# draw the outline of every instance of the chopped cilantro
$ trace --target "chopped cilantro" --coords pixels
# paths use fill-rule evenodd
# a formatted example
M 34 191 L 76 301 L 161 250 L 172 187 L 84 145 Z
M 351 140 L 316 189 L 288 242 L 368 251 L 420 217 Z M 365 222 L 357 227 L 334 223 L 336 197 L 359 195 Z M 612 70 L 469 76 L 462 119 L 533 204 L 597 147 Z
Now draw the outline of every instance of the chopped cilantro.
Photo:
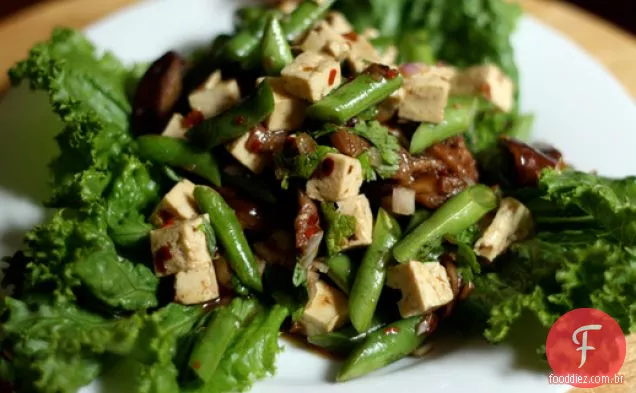
M 354 235 L 356 227 L 356 221 L 355 217 L 342 214 L 337 210 L 333 203 L 322 202 L 321 208 L 327 223 L 326 241 L 328 253 L 330 256 L 340 252 L 348 239 Z
M 310 153 L 289 157 L 282 155 L 278 155 L 276 158 L 277 163 L 284 171 L 282 178 L 281 187 L 287 190 L 289 179 L 293 177 L 307 179 L 311 177 L 326 154 L 338 151 L 330 146 L 318 145 L 315 151 Z

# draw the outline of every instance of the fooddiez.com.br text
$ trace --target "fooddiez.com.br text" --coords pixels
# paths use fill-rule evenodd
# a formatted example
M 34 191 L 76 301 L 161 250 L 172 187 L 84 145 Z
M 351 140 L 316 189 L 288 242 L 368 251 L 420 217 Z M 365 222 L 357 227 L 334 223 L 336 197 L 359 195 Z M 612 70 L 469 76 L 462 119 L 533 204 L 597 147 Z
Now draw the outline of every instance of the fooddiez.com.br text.
M 569 374 L 565 375 L 559 375 L 551 374 L 548 376 L 549 384 L 576 384 L 583 385 L 588 384 L 592 385 L 605 384 L 623 384 L 625 381 L 624 375 L 616 374 L 614 376 L 604 375 L 599 375 L 595 376 L 591 375 Z

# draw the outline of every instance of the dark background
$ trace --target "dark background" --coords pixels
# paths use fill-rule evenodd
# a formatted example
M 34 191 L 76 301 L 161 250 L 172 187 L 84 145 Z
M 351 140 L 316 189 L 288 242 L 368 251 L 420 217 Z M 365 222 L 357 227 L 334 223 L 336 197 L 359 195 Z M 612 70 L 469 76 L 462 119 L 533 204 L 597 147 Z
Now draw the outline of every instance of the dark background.
M 570 0 L 567 2 L 574 4 L 610 21 L 635 34 L 636 34 L 636 0 Z
M 636 34 L 636 0 L 565 0 L 568 2 L 574 4 L 610 21 L 626 30 Z M 0 18 L 8 15 L 20 9 L 41 1 L 43 0 L 0 0 Z

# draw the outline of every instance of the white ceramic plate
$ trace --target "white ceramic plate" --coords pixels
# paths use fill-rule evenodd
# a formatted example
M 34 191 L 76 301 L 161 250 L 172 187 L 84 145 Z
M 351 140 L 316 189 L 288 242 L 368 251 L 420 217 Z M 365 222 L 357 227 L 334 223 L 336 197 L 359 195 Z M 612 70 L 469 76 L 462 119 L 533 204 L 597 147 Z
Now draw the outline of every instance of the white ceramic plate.
M 632 99 L 612 77 L 590 57 L 559 34 L 530 18 L 524 18 L 514 41 L 521 70 L 522 107 L 537 114 L 534 138 L 552 143 L 563 151 L 568 161 L 585 170 L 598 170 L 601 174 L 619 176 L 636 173 L 636 156 L 632 155 L 636 142 L 636 108 Z M 415 390 L 430 392 L 546 392 L 565 391 L 565 387 L 547 385 L 549 369 L 537 362 L 533 350 L 538 342 L 530 337 L 543 337 L 544 332 L 526 332 L 512 345 L 491 347 L 478 340 L 467 342 L 454 338 L 444 339 L 428 357 L 420 360 L 406 360 L 360 380 L 338 385 L 331 383 L 338 365 L 284 342 L 287 348 L 279 358 L 277 377 L 256 384 L 253 393 L 317 393 L 322 391 L 360 393 Z M 38 203 L 46 198 L 48 175 L 46 165 L 57 152 L 52 137 L 59 129 L 59 124 L 47 108 L 46 98 L 19 88 L 7 95 L 0 106 L 0 122 L 2 129 L 0 154 L 0 255 L 6 255 L 18 248 L 23 233 L 46 216 Z M 88 35 L 99 47 L 110 50 L 128 62 L 152 60 L 169 49 L 188 50 L 209 42 L 214 35 L 232 29 L 231 15 L 238 2 L 229 0 L 163 0 L 137 4 L 102 21 L 87 30 Z M 82 392 L 125 392 L 118 370 L 110 373 L 107 383 L 95 383 Z

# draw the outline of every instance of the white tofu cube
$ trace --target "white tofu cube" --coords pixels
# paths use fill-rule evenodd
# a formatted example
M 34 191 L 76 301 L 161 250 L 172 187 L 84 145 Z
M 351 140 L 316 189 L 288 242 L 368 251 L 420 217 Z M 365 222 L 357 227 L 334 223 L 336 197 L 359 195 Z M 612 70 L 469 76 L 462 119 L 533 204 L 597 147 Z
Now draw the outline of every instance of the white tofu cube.
M 212 257 L 208 245 L 208 241 L 204 227 L 204 223 L 210 219 L 206 214 L 195 218 L 179 222 L 163 228 L 152 230 L 150 236 L 151 246 L 155 267 L 155 272 L 157 276 L 166 276 L 181 272 L 209 267 L 212 263 Z
M 267 78 L 273 91 L 274 103 L 274 109 L 271 115 L 265 120 L 265 126 L 270 130 L 294 130 L 300 128 L 305 119 L 305 113 L 307 106 L 306 102 L 298 98 L 292 96 L 288 94 L 284 87 L 284 81 L 280 78 Z
M 455 86 L 454 87 L 456 77 L 458 76 L 459 72 L 456 67 L 451 66 L 447 65 L 440 65 L 438 66 L 432 67 L 432 71 L 437 73 L 443 78 L 451 82 L 451 95 L 454 94 L 454 90 Z
M 214 268 L 211 264 L 207 266 L 176 273 L 174 285 L 175 293 L 175 302 L 186 305 L 198 304 L 210 301 L 219 297 L 219 288 Z
M 333 29 L 326 21 L 322 21 L 313 28 L 302 42 L 300 48 L 304 51 L 317 52 L 321 52 L 334 57 L 338 60 L 344 59 L 349 53 L 351 49 L 351 43 L 340 34 Z
M 230 80 L 219 83 L 210 89 L 199 89 L 190 94 L 188 98 L 191 108 L 201 112 L 205 118 L 210 118 L 224 111 L 237 104 L 240 100 L 240 90 L 236 80 Z
M 500 205 L 493 220 L 479 240 L 475 243 L 474 250 L 476 254 L 485 258 L 491 262 L 498 256 L 502 254 L 513 242 L 525 239 L 532 233 L 534 226 L 532 216 L 530 210 L 519 201 L 511 197 L 507 197 L 501 200 Z
M 188 130 L 188 128 L 183 126 L 183 121 L 184 119 L 182 115 L 178 113 L 174 113 L 161 135 L 162 136 L 175 138 L 180 139 L 186 139 L 186 133 Z
M 403 119 L 420 122 L 441 123 L 444 119 L 444 111 L 447 106 L 451 83 L 432 68 L 424 68 L 420 72 L 404 78 L 404 86 L 403 84 L 404 95 L 398 111 L 398 116 Z
M 357 159 L 338 153 L 328 153 L 321 163 L 319 168 L 313 178 L 308 181 L 306 185 L 306 193 L 310 198 L 322 201 L 330 201 L 334 202 L 344 200 L 358 195 L 363 181 L 362 169 L 360 163 Z
M 226 150 L 238 161 L 253 172 L 258 174 L 258 173 L 262 172 L 269 162 L 270 158 L 269 156 L 255 153 L 247 149 L 246 144 L 251 134 L 248 132 L 233 141 L 226 144 Z
M 410 262 L 390 268 L 387 277 L 387 286 L 392 288 L 401 290 L 402 294 L 402 298 L 398 303 L 400 313 L 403 318 L 426 314 L 435 310 L 451 302 L 454 298 L 453 293 L 446 270 L 439 262 L 430 262 L 422 263 L 418 261 L 410 261 Z
M 171 222 L 190 219 L 199 215 L 194 195 L 195 184 L 185 179 L 175 185 L 163 198 L 150 218 L 150 222 L 157 227 L 161 227 Z
M 349 22 L 347 18 L 341 13 L 336 11 L 332 11 L 327 14 L 325 21 L 330 24 L 331 28 L 339 34 L 344 34 L 352 32 L 354 30 L 352 26 Z
M 369 40 L 372 40 L 380 37 L 381 33 L 380 32 L 377 28 L 371 27 L 366 27 L 362 32 L 361 36 Z
M 204 82 L 199 88 L 200 89 L 212 89 L 217 86 L 221 83 L 222 79 L 221 71 L 217 70 L 212 73 Z
M 339 62 L 328 56 L 314 52 L 304 52 L 282 70 L 282 77 L 286 91 L 292 95 L 312 102 L 316 102 L 324 97 L 341 83 L 341 70 Z
M 303 326 L 304 332 L 307 336 L 312 336 L 331 332 L 343 326 L 349 320 L 348 300 L 346 296 L 339 290 L 326 284 L 322 281 L 318 281 L 315 286 L 315 290 L 309 301 L 299 322 Z
M 353 236 L 343 245 L 343 249 L 348 249 L 363 246 L 367 246 L 372 243 L 373 217 L 369 201 L 365 195 L 359 195 L 354 197 L 337 202 L 338 210 L 341 214 L 354 217 L 356 220 L 356 228 Z
M 452 94 L 457 95 L 481 95 L 485 98 L 490 101 L 501 110 L 505 112 L 511 111 L 514 105 L 514 97 L 515 89 L 513 81 L 507 76 L 503 72 L 500 68 L 492 64 L 473 66 L 459 73 L 454 79 L 453 84 Z
M 368 39 L 355 33 L 348 33 L 343 36 L 351 43 L 351 49 L 347 58 L 347 62 L 351 68 L 353 70 L 357 73 L 361 73 L 363 71 L 372 63 L 381 63 L 381 57 Z

